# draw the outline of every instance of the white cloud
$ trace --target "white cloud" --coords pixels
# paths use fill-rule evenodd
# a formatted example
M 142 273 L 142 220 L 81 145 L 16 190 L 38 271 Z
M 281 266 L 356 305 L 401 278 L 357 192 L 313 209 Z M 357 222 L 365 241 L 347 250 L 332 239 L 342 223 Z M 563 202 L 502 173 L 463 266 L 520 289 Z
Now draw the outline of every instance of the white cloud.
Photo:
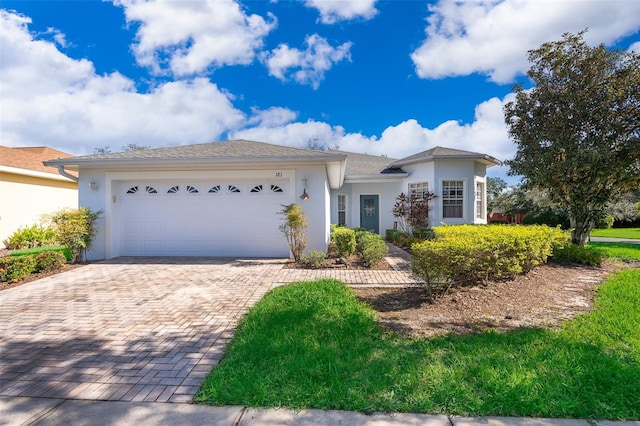
M 0 43 L 3 47 L 0 51 L 0 126 L 2 130 L 2 144 L 10 146 L 37 146 L 46 145 L 75 154 L 90 153 L 97 147 L 110 146 L 116 149 L 129 143 L 156 146 L 194 143 L 217 139 L 229 129 L 239 128 L 245 121 L 245 115 L 232 106 L 230 96 L 204 78 L 161 84 L 147 93 L 138 93 L 133 82 L 117 72 L 105 75 L 97 75 L 91 61 L 72 59 L 60 52 L 52 41 L 36 40 L 28 30 L 30 18 L 0 10 Z
M 640 41 L 634 43 L 628 48 L 629 52 L 633 52 L 638 53 L 640 54 Z
M 515 75 L 525 72 L 529 66 L 526 56 L 528 50 L 536 48 L 544 42 L 560 39 L 562 34 L 568 32 L 576 33 L 586 28 L 590 29 L 584 38 L 589 44 L 611 43 L 640 29 L 640 2 L 628 0 L 590 1 L 491 0 L 467 2 L 441 0 L 437 4 L 428 6 L 430 14 L 427 19 L 426 40 L 411 56 L 420 77 L 433 79 L 479 73 L 488 75 L 491 80 L 498 83 L 507 83 L 512 81 Z
M 310 84 L 313 88 L 317 89 L 326 72 L 331 69 L 334 64 L 345 59 L 350 61 L 350 54 L 351 42 L 346 42 L 336 47 L 331 46 L 326 39 L 316 34 L 305 37 L 305 43 L 308 47 L 304 50 L 292 48 L 285 44 L 281 44 L 269 53 L 263 55 L 262 59 L 269 70 L 269 74 L 283 81 L 289 76 L 301 84 Z
M 139 23 L 137 34 L 137 43 L 132 46 L 136 59 L 140 65 L 151 67 L 154 72 L 161 73 L 167 65 L 174 75 L 185 76 L 200 73 L 212 67 L 216 68 L 225 65 L 248 64 L 252 62 L 257 53 L 263 46 L 263 39 L 276 25 L 276 18 L 270 14 L 267 20 L 257 14 L 247 15 L 236 1 L 230 0 L 184 1 L 169 1 L 155 0 L 147 1 L 125 0 L 115 0 L 114 3 L 124 7 L 127 22 Z
M 291 122 L 297 118 L 297 113 L 287 108 L 279 107 L 272 107 L 265 110 L 260 110 L 256 108 L 252 108 L 252 115 L 248 121 L 248 125 L 257 125 L 263 127 L 274 127 L 283 125 Z
M 312 120 L 305 122 L 294 122 L 275 126 L 261 125 L 232 132 L 231 137 L 263 141 L 295 147 L 305 147 L 310 139 L 326 146 L 339 146 L 340 150 L 377 155 L 386 155 L 393 158 L 401 158 L 437 146 L 441 146 L 489 154 L 501 160 L 510 159 L 515 153 L 515 147 L 508 136 L 502 110 L 504 103 L 513 99 L 513 94 L 509 94 L 505 99 L 492 98 L 476 106 L 474 121 L 470 124 L 464 124 L 454 121 L 447 121 L 432 129 L 423 127 L 414 119 L 408 119 L 397 125 L 386 128 L 380 136 L 367 136 L 360 133 L 347 133 L 343 127 Z
M 360 18 L 368 20 L 374 17 L 378 12 L 375 6 L 376 0 L 306 0 L 304 5 L 317 9 L 320 13 L 320 21 L 325 24 L 333 24 L 337 22 Z

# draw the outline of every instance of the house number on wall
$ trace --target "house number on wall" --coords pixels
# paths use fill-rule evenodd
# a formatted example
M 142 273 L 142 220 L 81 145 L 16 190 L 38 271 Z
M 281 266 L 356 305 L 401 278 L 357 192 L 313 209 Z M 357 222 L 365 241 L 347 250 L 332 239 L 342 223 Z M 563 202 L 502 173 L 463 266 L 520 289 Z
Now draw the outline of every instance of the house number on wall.
M 282 177 L 283 173 L 281 172 L 275 172 L 275 177 L 278 178 Z

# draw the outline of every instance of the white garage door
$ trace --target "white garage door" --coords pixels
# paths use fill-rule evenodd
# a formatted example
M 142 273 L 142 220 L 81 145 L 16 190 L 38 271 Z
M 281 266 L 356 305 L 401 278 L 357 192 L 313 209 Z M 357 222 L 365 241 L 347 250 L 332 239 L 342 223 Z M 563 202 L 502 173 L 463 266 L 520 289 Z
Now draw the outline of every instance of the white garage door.
M 248 257 L 289 257 L 289 251 L 285 238 L 279 229 L 283 218 L 278 213 L 284 204 L 290 204 L 289 185 L 288 180 L 255 181 L 225 180 L 201 182 L 175 181 L 138 181 L 126 182 L 121 185 L 118 207 L 118 214 L 120 238 L 120 254 L 124 256 L 203 256 Z

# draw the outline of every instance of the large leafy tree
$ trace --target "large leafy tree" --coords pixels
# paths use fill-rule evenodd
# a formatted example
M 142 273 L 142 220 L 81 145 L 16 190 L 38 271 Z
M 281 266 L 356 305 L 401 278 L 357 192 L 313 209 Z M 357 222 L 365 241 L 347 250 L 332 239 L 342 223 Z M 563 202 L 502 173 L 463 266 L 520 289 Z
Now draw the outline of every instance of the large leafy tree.
M 584 245 L 596 221 L 603 216 L 607 205 L 640 186 L 640 54 L 608 49 L 603 45 L 590 47 L 583 40 L 584 31 L 577 34 L 564 34 L 560 41 L 544 43 L 537 49 L 529 51 L 528 58 L 532 66 L 527 74 L 534 84 L 530 91 L 516 85 L 516 100 L 506 104 L 504 110 L 509 133 L 517 145 L 517 154 L 508 163 L 512 175 L 522 175 L 528 185 L 546 190 L 553 201 L 565 207 L 570 218 L 573 243 Z
M 504 179 L 497 177 L 487 177 L 486 181 L 487 185 L 487 211 L 490 213 L 497 207 L 496 200 L 498 200 L 502 194 L 506 192 L 508 188 L 508 184 Z

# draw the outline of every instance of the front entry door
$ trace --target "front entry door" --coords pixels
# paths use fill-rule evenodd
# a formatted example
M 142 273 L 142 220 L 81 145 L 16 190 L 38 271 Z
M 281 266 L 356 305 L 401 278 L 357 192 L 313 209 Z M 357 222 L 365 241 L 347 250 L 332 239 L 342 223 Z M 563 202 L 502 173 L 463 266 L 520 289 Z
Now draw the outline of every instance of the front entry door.
M 360 195 L 360 227 L 368 230 L 377 234 L 379 233 L 379 195 Z

